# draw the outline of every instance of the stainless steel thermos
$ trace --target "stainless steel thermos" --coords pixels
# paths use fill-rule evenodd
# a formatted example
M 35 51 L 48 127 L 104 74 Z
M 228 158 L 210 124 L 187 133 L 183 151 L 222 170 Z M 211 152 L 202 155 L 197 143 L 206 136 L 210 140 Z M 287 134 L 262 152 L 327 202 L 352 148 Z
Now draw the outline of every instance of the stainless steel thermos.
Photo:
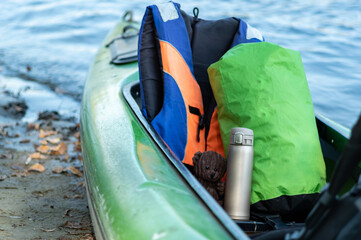
M 225 191 L 224 208 L 233 220 L 249 220 L 250 214 L 250 201 L 253 165 L 253 154 L 254 156 L 253 147 L 253 132 L 251 129 L 243 128 L 232 128 L 231 132 L 229 149 L 228 150 L 227 167 L 226 184 Z

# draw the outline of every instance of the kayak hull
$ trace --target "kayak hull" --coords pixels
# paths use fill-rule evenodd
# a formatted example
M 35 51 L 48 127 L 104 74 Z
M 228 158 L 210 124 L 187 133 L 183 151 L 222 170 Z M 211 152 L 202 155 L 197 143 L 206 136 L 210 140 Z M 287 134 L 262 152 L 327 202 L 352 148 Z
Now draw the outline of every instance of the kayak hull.
M 137 63 L 132 63 L 119 66 L 109 64 L 111 58 L 109 51 L 105 46 L 127 23 L 122 23 L 117 25 L 107 38 L 99 51 L 89 72 L 84 91 L 81 109 L 81 131 L 84 165 L 88 194 L 88 198 L 97 237 L 101 239 L 156 239 L 160 238 L 205 239 L 228 239 L 234 237 L 219 221 L 209 209 L 200 201 L 198 196 L 167 158 L 147 133 L 127 104 L 121 93 L 122 89 L 130 82 L 138 81 Z M 239 230 L 236 234 L 241 238 L 246 236 Z

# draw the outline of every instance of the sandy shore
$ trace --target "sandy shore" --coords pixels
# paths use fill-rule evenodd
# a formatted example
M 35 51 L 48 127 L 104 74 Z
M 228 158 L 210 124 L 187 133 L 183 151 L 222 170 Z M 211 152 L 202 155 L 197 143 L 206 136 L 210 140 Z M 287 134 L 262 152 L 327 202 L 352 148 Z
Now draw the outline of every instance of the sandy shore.
M 45 112 L 39 113 L 38 118 L 30 123 L 23 120 L 28 109 L 27 102 L 3 88 L 0 92 L 0 239 L 94 239 L 89 213 L 82 170 L 82 160 L 80 144 L 79 125 L 76 118 L 63 117 L 56 112 Z

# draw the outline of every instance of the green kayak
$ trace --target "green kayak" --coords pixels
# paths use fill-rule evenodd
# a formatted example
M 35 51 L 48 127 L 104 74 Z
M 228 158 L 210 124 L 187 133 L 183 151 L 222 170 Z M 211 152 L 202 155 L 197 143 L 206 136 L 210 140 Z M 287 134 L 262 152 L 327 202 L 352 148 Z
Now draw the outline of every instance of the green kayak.
M 84 172 L 92 221 L 97 239 L 249 239 L 245 232 L 258 232 L 263 225 L 256 222 L 248 222 L 243 225 L 233 221 L 199 183 L 182 163 L 178 161 L 150 126 L 142 115 L 140 109 L 138 66 L 137 61 L 120 65 L 111 64 L 111 52 L 106 45 L 116 36 L 123 32 L 124 27 L 131 25 L 139 27 L 136 23 L 132 23 L 122 20 L 109 34 L 102 45 L 89 71 L 83 94 L 81 110 L 81 134 L 84 164 Z M 317 119 L 317 125 L 329 176 L 349 137 L 351 131 L 318 114 Z

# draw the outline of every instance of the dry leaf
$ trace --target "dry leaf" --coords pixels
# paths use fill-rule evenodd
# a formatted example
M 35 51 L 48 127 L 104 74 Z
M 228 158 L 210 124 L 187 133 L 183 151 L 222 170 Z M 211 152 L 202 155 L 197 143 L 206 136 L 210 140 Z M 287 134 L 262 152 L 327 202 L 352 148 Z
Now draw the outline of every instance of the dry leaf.
M 28 158 L 26 159 L 25 164 L 28 165 L 32 159 L 47 159 L 47 157 L 38 152 L 30 154 Z
M 35 124 L 33 123 L 29 123 L 27 127 L 27 131 L 29 131 L 35 129 Z
M 28 169 L 28 171 L 30 171 L 41 172 L 41 173 L 45 171 L 45 167 L 42 165 L 38 163 L 35 164 Z
M 40 138 L 44 138 L 45 136 L 45 131 L 42 129 L 41 128 L 38 136 Z
M 82 182 L 78 182 L 78 186 L 81 186 L 85 188 L 85 182 L 83 180 Z
M 55 131 L 45 131 L 42 129 L 41 128 L 38 136 L 39 138 L 43 138 L 53 135 L 57 134 L 57 132 Z
M 72 198 L 68 195 L 64 195 L 64 199 L 69 199 Z
M 36 150 L 41 153 L 46 154 L 48 154 L 50 149 L 50 147 L 46 145 L 42 145 L 40 146 L 36 149 Z
M 79 154 L 78 159 L 81 163 L 83 160 L 82 156 L 80 155 Z
M 74 229 L 87 229 L 85 228 L 89 227 L 89 224 L 84 222 L 73 222 L 67 221 L 64 223 L 64 227 Z
M 74 149 L 79 152 L 81 152 L 81 143 L 79 142 L 73 142 L 74 146 Z
M 42 155 L 40 154 L 42 153 L 36 152 L 29 155 L 29 157 L 31 157 L 33 159 L 40 159 Z
M 30 175 L 30 173 L 29 173 L 25 170 L 21 170 L 23 171 L 20 171 L 12 173 L 12 176 L 15 177 L 25 177 Z
M 67 153 L 67 147 L 62 141 L 60 144 L 56 146 L 51 148 L 51 150 L 50 154 L 53 155 L 63 155 Z
M 29 157 L 31 157 L 33 159 L 47 159 L 47 157 L 46 156 L 41 154 L 42 153 L 36 152 L 29 155 Z
M 65 161 L 67 161 L 68 160 L 70 156 L 67 154 L 63 157 L 64 162 Z
M 49 143 L 45 140 L 40 140 L 42 141 L 39 141 L 41 145 L 47 145 Z
M 76 198 L 82 199 L 83 197 L 83 195 L 79 194 L 80 195 L 76 195 L 72 198 L 78 199 Z
M 46 138 L 47 141 L 52 144 L 59 144 L 60 142 L 60 138 L 48 138 L 50 137 Z
M 24 140 L 21 140 L 18 142 L 22 144 L 23 143 L 29 143 L 30 141 L 30 139 L 22 139 Z
M 79 131 L 75 133 L 74 134 L 73 136 L 78 139 L 80 139 L 80 132 Z
M 54 173 L 61 173 L 66 170 L 64 168 L 59 166 L 55 166 L 53 170 L 51 171 Z
M 79 177 L 83 176 L 82 175 L 82 173 L 76 168 L 72 166 L 68 166 L 70 167 L 65 168 L 75 175 Z
M 40 229 L 41 231 L 46 232 L 53 232 L 57 229 L 56 228 L 52 229 L 47 229 L 49 230 L 41 228 Z
M 83 236 L 84 240 L 94 240 L 94 237 L 90 234 L 85 234 L 84 238 Z

